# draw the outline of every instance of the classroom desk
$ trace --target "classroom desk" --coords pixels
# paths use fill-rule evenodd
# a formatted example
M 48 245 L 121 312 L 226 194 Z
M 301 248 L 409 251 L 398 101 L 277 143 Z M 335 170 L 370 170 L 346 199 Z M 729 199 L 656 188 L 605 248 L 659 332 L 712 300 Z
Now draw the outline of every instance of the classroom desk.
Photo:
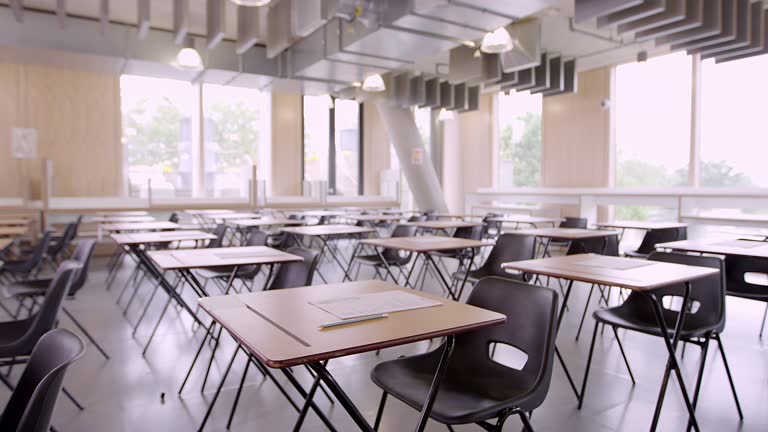
M 227 221 L 228 224 L 234 226 L 237 231 L 242 235 L 244 242 L 246 239 L 246 234 L 248 229 L 253 228 L 265 228 L 268 232 L 268 235 L 274 235 L 274 232 L 269 232 L 273 227 L 304 225 L 305 221 L 294 219 L 281 218 L 265 217 L 257 219 L 238 219 Z
M 108 216 L 117 217 L 124 216 L 128 217 L 133 216 L 147 216 L 150 214 L 146 211 L 125 211 L 105 212 L 102 211 L 94 213 L 98 216 Z
M 687 228 L 689 224 L 673 222 L 638 221 L 615 221 L 613 222 L 606 222 L 596 223 L 595 226 L 599 229 L 620 229 L 619 242 L 623 238 L 624 234 L 627 229 L 646 231 L 661 229 Z
M 391 215 L 383 214 L 379 215 L 366 214 L 362 215 L 350 215 L 344 216 L 345 219 L 349 219 L 354 221 L 377 222 L 393 222 L 400 221 L 403 217 L 396 215 Z
M 549 256 L 548 248 L 553 239 L 571 241 L 581 240 L 620 235 L 620 232 L 607 230 L 593 230 L 577 228 L 561 228 L 543 228 L 519 230 L 516 232 L 519 234 L 536 236 L 539 239 L 545 239 L 542 256 Z
M 196 215 L 205 216 L 225 214 L 232 213 L 236 212 L 234 210 L 222 209 L 187 209 L 182 212 L 191 215 Z
M 365 234 L 377 233 L 376 228 L 360 227 L 351 225 L 337 224 L 329 225 L 318 225 L 295 227 L 288 227 L 280 228 L 280 231 L 292 235 L 298 244 L 302 244 L 299 237 L 306 237 L 317 238 L 321 243 L 321 247 L 318 258 L 318 262 L 321 262 L 323 255 L 327 252 L 342 270 L 344 274 L 343 280 L 352 279 L 349 274 L 349 266 L 345 266 L 339 256 L 330 244 L 334 236 L 356 236 L 360 238 Z M 316 272 L 325 283 L 329 283 L 317 268 Z
M 112 234 L 111 238 L 123 249 L 123 256 L 131 256 L 136 262 L 135 274 L 143 270 L 146 274 L 157 282 L 156 286 L 163 289 L 169 296 L 168 305 L 173 300 L 190 314 L 194 321 L 202 327 L 205 327 L 205 323 L 180 295 L 175 286 L 165 278 L 162 271 L 154 263 L 148 254 L 147 245 L 155 243 L 164 243 L 176 241 L 196 241 L 215 240 L 215 236 L 209 233 L 201 231 L 179 231 L 128 233 Z M 111 273 L 108 277 L 107 289 L 109 289 L 115 277 L 116 271 L 110 269 Z M 144 348 L 143 353 L 147 350 L 156 331 L 156 325 Z M 142 315 L 135 327 L 136 329 L 141 321 Z M 122 291 L 117 302 L 121 300 L 123 294 Z M 200 296 L 204 296 L 204 293 L 196 293 Z M 132 299 L 138 290 L 137 286 Z M 124 293 L 128 285 L 123 288 Z
M 124 223 L 147 222 L 151 222 L 157 220 L 151 216 L 106 216 L 96 216 L 92 218 L 86 220 L 83 222 L 90 223 Z
M 148 222 L 137 222 L 115 223 L 106 223 L 100 225 L 100 229 L 104 231 L 111 232 L 147 231 L 170 230 L 180 229 L 180 225 L 176 223 L 168 221 L 152 221 Z
M 362 431 L 374 430 L 330 373 L 323 362 L 332 359 L 440 337 L 446 337 L 445 347 L 415 430 L 423 431 L 439 387 L 447 369 L 457 334 L 503 323 L 507 319 L 504 315 L 413 290 L 407 290 L 412 294 L 440 302 L 442 306 L 390 313 L 388 318 L 345 325 L 328 329 L 319 329 L 320 325 L 339 319 L 308 302 L 385 291 L 404 291 L 402 287 L 383 281 L 362 281 L 356 282 L 206 298 L 199 300 L 200 306 L 225 328 L 245 351 L 270 368 L 282 368 L 307 364 L 317 375 L 302 411 L 306 412 L 321 380 L 327 386 Z M 224 378 L 215 394 L 214 401 L 224 384 Z
M 259 219 L 262 215 L 256 213 L 248 212 L 241 212 L 233 213 L 206 215 L 205 218 L 215 221 L 219 221 L 226 222 L 230 220 L 245 219 Z
M 147 254 L 150 258 L 163 272 L 168 271 L 176 272 L 200 297 L 209 297 L 204 284 L 197 278 L 192 270 L 196 269 L 214 267 L 223 267 L 230 270 L 224 293 L 228 295 L 239 270 L 242 266 L 261 265 L 268 265 L 269 269 L 264 285 L 265 289 L 270 282 L 275 265 L 290 262 L 303 261 L 302 257 L 265 246 L 249 246 L 245 247 L 209 248 L 202 249 L 168 250 L 151 251 Z M 215 343 L 204 379 L 203 388 L 208 376 L 219 341 L 219 336 L 214 337 L 214 322 L 211 322 L 178 393 L 182 391 L 194 367 L 209 336 L 215 339 Z M 171 299 L 170 297 L 163 310 L 169 306 Z
M 0 226 L 0 237 L 13 237 L 22 235 L 28 232 L 28 227 L 24 226 Z
M 690 252 L 723 255 L 744 256 L 768 259 L 768 243 L 763 241 L 736 239 L 722 239 L 718 240 L 689 240 L 661 243 L 656 245 L 656 249 L 670 249 L 676 251 Z
M 512 223 L 516 224 L 515 229 L 516 231 L 518 229 L 520 224 L 530 225 L 534 228 L 538 228 L 538 224 L 551 224 L 553 229 L 557 223 L 564 221 L 564 218 L 538 217 L 522 214 L 510 215 L 499 217 L 493 217 L 486 219 L 487 222 L 496 223 Z
M 32 221 L 28 219 L 18 218 L 0 218 L 0 226 L 23 226 L 25 227 L 29 225 Z
M 663 307 L 660 299 L 654 294 L 654 290 L 674 284 L 685 283 L 685 291 L 680 313 L 671 338 L 663 337 L 668 354 L 668 362 L 657 403 L 651 430 L 655 430 L 671 368 L 675 373 L 694 428 L 698 431 L 698 426 L 688 393 L 686 389 L 675 352 L 690 298 L 691 282 L 718 273 L 717 269 L 676 264 L 590 254 L 580 254 L 567 256 L 520 261 L 501 264 L 502 268 L 526 273 L 565 279 L 569 280 L 559 313 L 558 330 L 575 281 L 624 288 L 640 293 L 650 300 L 653 305 L 656 321 L 663 335 L 669 334 L 663 315 Z M 563 359 L 556 348 L 556 353 L 581 406 L 586 377 L 583 382 L 581 391 L 577 390 Z
M 414 288 L 416 285 L 409 283 L 419 257 L 424 260 L 424 266 L 432 265 L 443 285 L 444 290 L 449 293 L 450 297 L 455 300 L 459 300 L 476 255 L 476 249 L 482 247 L 493 246 L 493 243 L 482 241 L 440 236 L 420 236 L 418 237 L 395 237 L 380 239 L 371 239 L 361 240 L 353 252 L 350 265 L 360 248 L 366 245 L 374 247 L 388 274 L 394 282 L 398 281 L 383 255 L 383 249 L 393 249 L 416 253 L 417 255 L 405 279 L 404 286 Z M 470 259 L 460 291 L 456 293 L 434 259 L 432 253 L 437 252 L 461 250 L 470 249 Z
M 319 218 L 324 217 L 334 217 L 345 216 L 346 212 L 342 211 L 322 210 L 312 210 L 308 211 L 302 211 L 290 213 L 294 214 L 307 217 Z
M 423 230 L 438 230 L 443 232 L 447 237 L 451 234 L 449 230 L 460 228 L 464 228 L 481 226 L 484 224 L 480 222 L 468 222 L 456 220 L 437 220 L 433 221 L 407 222 L 403 224 L 408 225 L 415 226 Z

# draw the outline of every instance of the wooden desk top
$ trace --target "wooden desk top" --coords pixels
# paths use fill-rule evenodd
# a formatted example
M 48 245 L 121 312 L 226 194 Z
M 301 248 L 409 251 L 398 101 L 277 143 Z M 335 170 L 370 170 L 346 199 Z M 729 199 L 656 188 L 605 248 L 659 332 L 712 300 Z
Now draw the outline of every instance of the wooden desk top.
M 310 217 L 326 217 L 343 216 L 347 213 L 343 211 L 321 210 L 312 210 L 308 211 L 303 211 L 291 213 Z
M 244 219 L 253 219 L 260 218 L 262 215 L 250 212 L 238 212 L 236 213 L 234 212 L 232 213 L 221 214 L 205 215 L 208 219 L 227 221 L 227 220 Z
M 102 211 L 96 212 L 96 216 L 118 217 L 125 216 L 123 217 L 138 216 L 147 216 L 150 214 L 146 211 L 121 211 L 107 212 Z
M 4 249 L 13 243 L 13 239 L 5 238 L 0 238 L 0 250 L 2 250 Z
M 576 240 L 594 238 L 605 237 L 613 235 L 619 235 L 621 232 L 605 230 L 594 230 L 574 228 L 539 228 L 537 229 L 528 229 L 515 231 L 519 234 L 532 235 L 545 238 L 554 238 L 570 240 Z
M 504 315 L 418 291 L 402 288 L 388 282 L 372 280 L 365 281 L 203 298 L 199 300 L 200 306 L 231 333 L 233 337 L 264 363 L 273 368 L 281 368 L 386 348 L 473 330 L 502 323 L 507 319 Z M 350 324 L 321 330 L 319 325 L 339 321 L 335 316 L 309 303 L 338 297 L 386 291 L 399 290 L 442 303 L 442 306 L 390 313 L 387 318 Z M 245 303 L 258 312 L 254 312 L 246 307 Z
M 211 248 L 199 249 L 172 250 L 150 251 L 148 254 L 159 267 L 165 270 L 174 270 L 206 267 L 235 266 L 303 261 L 302 257 L 265 246 L 250 246 L 246 247 Z
M 615 221 L 613 222 L 603 222 L 595 224 L 597 227 L 604 228 L 634 229 L 641 230 L 667 229 L 670 228 L 681 228 L 689 226 L 685 223 L 669 222 L 634 221 Z
M 627 258 L 588 254 L 580 254 L 566 256 L 511 262 L 502 264 L 502 268 L 521 271 L 528 273 L 571 280 L 626 288 L 636 291 L 648 291 L 673 284 L 690 281 L 716 274 L 720 270 L 704 267 L 700 267 Z
M 131 233 L 111 234 L 111 238 L 120 245 L 135 244 L 156 243 L 176 241 L 186 241 L 209 240 L 217 239 L 215 235 L 202 231 L 192 230 L 175 230 L 177 231 L 159 232 L 147 232 Z
M 394 215 L 375 215 L 368 214 L 364 215 L 349 215 L 344 217 L 347 219 L 359 221 L 369 221 L 373 222 L 382 221 L 398 221 L 402 219 L 400 216 Z
M 239 219 L 228 221 L 229 224 L 234 225 L 240 227 L 261 227 L 266 226 L 289 225 L 303 225 L 305 222 L 301 220 L 290 219 L 284 218 L 262 218 L 258 219 Z
M 235 213 L 235 210 L 221 209 L 185 209 L 184 213 L 192 215 L 199 215 L 203 216 L 212 215 L 217 215 L 231 213 Z
M 27 233 L 28 229 L 26 226 L 8 226 L 4 227 L 0 226 L 0 236 L 19 236 Z
M 493 246 L 493 243 L 481 241 L 439 236 L 420 236 L 418 237 L 395 237 L 379 239 L 369 239 L 361 240 L 362 244 L 385 248 L 386 249 L 395 249 L 420 253 L 482 247 Z
M 479 222 L 450 221 L 449 221 L 424 221 L 420 222 L 407 222 L 403 224 L 415 226 L 420 228 L 435 229 L 449 229 L 456 228 L 483 226 L 483 223 Z
M 541 223 L 558 223 L 566 220 L 562 218 L 546 217 L 538 217 L 522 214 L 518 214 L 516 215 L 511 215 L 500 217 L 494 217 L 486 219 L 488 222 L 517 223 L 536 224 Z
M 30 224 L 31 220 L 27 219 L 19 218 L 9 218 L 5 219 L 0 219 L 0 226 L 26 226 Z
M 359 227 L 351 225 L 337 224 L 330 225 L 317 225 L 297 227 L 290 227 L 280 228 L 281 231 L 294 234 L 308 236 L 322 236 L 335 235 L 358 234 L 376 232 L 375 228 Z
M 179 229 L 181 225 L 168 221 L 154 221 L 152 222 L 144 222 L 122 223 L 102 224 L 101 229 L 105 231 L 142 231 L 165 230 Z
M 151 216 L 97 216 L 90 219 L 86 220 L 86 222 L 100 223 L 125 223 L 148 222 L 155 221 L 155 218 Z
M 663 243 L 655 245 L 657 249 L 671 249 L 680 251 L 704 253 L 721 255 L 744 256 L 763 258 L 768 258 L 768 242 L 750 240 L 730 239 L 721 239 L 719 240 L 687 240 Z

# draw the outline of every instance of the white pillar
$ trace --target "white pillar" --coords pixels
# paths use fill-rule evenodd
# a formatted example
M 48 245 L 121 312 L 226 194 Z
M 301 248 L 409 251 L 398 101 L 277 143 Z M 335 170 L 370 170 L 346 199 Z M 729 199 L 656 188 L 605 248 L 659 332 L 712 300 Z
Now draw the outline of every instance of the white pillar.
M 413 114 L 409 109 L 396 106 L 389 105 L 387 101 L 376 101 L 376 106 L 383 124 L 397 153 L 401 168 L 406 178 L 418 208 L 424 210 L 434 210 L 440 212 L 447 212 L 447 207 L 435 169 L 428 156 L 421 139 Z

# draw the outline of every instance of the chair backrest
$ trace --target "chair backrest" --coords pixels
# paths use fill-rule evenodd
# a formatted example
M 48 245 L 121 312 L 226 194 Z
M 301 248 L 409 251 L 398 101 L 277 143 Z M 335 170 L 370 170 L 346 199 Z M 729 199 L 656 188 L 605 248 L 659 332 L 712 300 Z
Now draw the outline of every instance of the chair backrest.
M 281 264 L 274 277 L 268 289 L 281 289 L 307 286 L 311 286 L 317 264 L 319 253 L 309 249 L 294 247 L 286 250 L 286 252 L 303 257 L 303 261 L 285 263 Z
M 565 220 L 560 223 L 559 226 L 561 228 L 579 228 L 586 229 L 588 222 L 586 218 L 574 217 L 565 217 Z
M 477 283 L 467 301 L 468 304 L 500 313 L 506 315 L 507 319 L 505 323 L 457 335 L 455 349 L 450 365 L 451 372 L 465 375 L 466 371 L 482 369 L 488 372 L 486 376 L 496 376 L 497 380 L 477 384 L 486 387 L 487 394 L 493 394 L 492 386 L 502 389 L 509 385 L 504 378 L 512 378 L 523 386 L 524 390 L 533 397 L 530 407 L 535 407 L 545 400 L 551 378 L 556 330 L 558 295 L 552 288 L 536 286 L 509 279 L 497 277 L 485 277 Z M 502 344 L 516 348 L 527 355 L 527 360 L 520 370 L 514 369 L 493 360 L 490 351 L 492 344 Z
M 79 229 L 81 225 L 83 217 L 83 215 L 78 215 L 78 216 L 75 221 L 75 227 L 72 234 L 72 239 L 78 238 L 77 237 L 79 233 Z
M 768 302 L 768 286 L 751 282 L 744 277 L 749 273 L 753 273 L 764 274 L 768 273 L 768 260 L 744 256 L 725 256 L 725 263 L 726 285 L 727 293 L 730 295 L 764 301 Z
M 212 240 L 211 240 L 207 246 L 209 248 L 217 248 L 223 246 L 224 237 L 228 228 L 226 224 L 218 224 L 211 233 L 217 238 Z
M 81 338 L 70 331 L 65 329 L 56 329 L 47 333 L 40 338 L 32 351 L 28 362 L 0 418 L 0 430 L 12 432 L 46 432 L 50 429 L 51 419 L 55 405 L 63 384 L 63 379 L 69 365 L 82 356 L 85 350 L 85 346 Z
M 680 233 L 679 228 L 662 228 L 660 229 L 653 229 L 646 232 L 636 252 L 644 254 L 649 254 L 655 251 L 655 246 L 660 243 L 676 241 L 679 239 Z
M 395 249 L 385 249 L 382 253 L 388 264 L 405 265 L 411 260 L 412 253 L 409 253 L 401 255 L 400 251 Z M 392 232 L 391 237 L 414 237 L 418 229 L 416 226 L 408 225 L 397 225 Z
M 486 260 L 482 267 L 483 274 L 490 274 L 501 277 L 510 277 L 502 268 L 503 263 L 508 262 L 526 260 L 534 258 L 535 242 L 535 236 L 523 235 L 521 234 L 510 233 L 500 235 L 497 239 Z
M 500 234 L 502 229 L 502 222 L 495 222 L 489 221 L 489 219 L 501 217 L 502 215 L 495 213 L 489 212 L 483 217 L 482 221 L 484 225 L 483 230 L 483 237 L 487 237 L 487 236 L 491 235 L 491 231 L 495 231 L 496 235 Z
M 77 242 L 77 246 L 70 259 L 70 260 L 80 264 L 81 268 L 79 269 L 74 277 L 69 290 L 69 296 L 74 296 L 84 285 L 87 280 L 89 266 L 95 247 L 96 239 L 85 239 Z
M 611 235 L 604 238 L 604 244 L 602 254 L 608 256 L 619 256 L 619 243 L 618 234 L 614 235 Z
M 595 238 L 590 238 L 571 241 L 566 252 L 566 255 L 583 254 L 585 253 L 602 254 L 605 249 L 606 239 L 605 237 L 597 237 Z
M 52 257 L 56 257 L 60 253 L 69 245 L 74 238 L 77 227 L 77 222 L 71 222 L 66 225 L 61 237 L 59 241 L 53 244 L 49 244 L 47 251 L 47 254 Z
M 44 334 L 55 328 L 58 315 L 65 296 L 68 294 L 71 284 L 81 267 L 80 263 L 70 260 L 65 260 L 59 266 L 46 291 L 46 294 L 40 307 L 34 314 L 24 319 L 27 325 L 27 330 L 21 338 L 12 342 L 15 347 L 14 351 L 21 355 L 28 355 L 32 350 L 34 346 Z
M 179 222 L 179 217 L 178 213 L 174 212 L 169 216 L 168 222 L 177 223 Z
M 483 232 L 483 225 L 467 227 L 460 227 L 455 230 L 452 237 L 456 238 L 474 240 L 481 240 Z
M 29 256 L 19 268 L 19 272 L 31 272 L 41 265 L 45 256 L 48 251 L 49 246 L 52 234 L 52 231 L 45 231 L 39 241 L 33 248 Z
M 691 331 L 711 329 L 720 331 L 725 325 L 725 263 L 719 258 L 708 256 L 699 256 L 673 253 L 653 252 L 647 260 L 695 266 L 714 268 L 720 270 L 719 274 L 691 281 L 690 302 L 695 307 L 687 312 L 684 324 L 684 330 Z M 654 290 L 653 294 L 664 304 L 665 298 L 678 298 L 678 305 L 676 309 L 663 308 L 663 314 L 666 322 L 670 329 L 674 327 L 678 316 L 679 302 L 684 295 L 685 285 L 681 283 Z M 622 306 L 631 308 L 636 316 L 651 325 L 657 326 L 656 318 L 649 299 L 644 295 L 632 291 Z
M 254 228 L 249 231 L 245 246 L 266 246 L 268 234 L 265 232 L 257 228 Z

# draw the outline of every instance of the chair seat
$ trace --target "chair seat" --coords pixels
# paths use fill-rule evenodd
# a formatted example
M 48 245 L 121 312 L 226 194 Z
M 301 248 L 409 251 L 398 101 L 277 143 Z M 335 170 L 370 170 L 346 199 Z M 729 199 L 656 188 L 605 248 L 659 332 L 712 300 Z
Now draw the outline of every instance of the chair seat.
M 649 256 L 649 254 L 647 254 L 635 251 L 627 251 L 623 254 L 628 257 L 637 258 L 647 259 Z
M 444 381 L 441 385 L 430 415 L 433 419 L 445 424 L 467 424 L 495 418 L 504 408 L 519 407 L 526 411 L 535 408 L 527 403 L 532 397 L 529 387 L 510 373 L 511 369 L 500 365 L 490 367 L 467 371 L 450 368 Z M 427 354 L 389 361 L 377 365 L 371 372 L 371 379 L 386 392 L 393 395 L 417 410 L 421 410 L 430 387 L 442 352 L 442 347 Z M 504 386 L 494 385 L 499 382 L 505 382 Z
M 370 265 L 383 266 L 384 264 L 381 258 L 376 254 L 369 255 L 359 255 L 355 257 L 354 262 L 365 265 Z M 389 266 L 398 266 L 406 264 L 404 263 L 394 261 L 388 261 Z
M 222 266 L 224 267 L 204 268 L 195 270 L 196 275 L 203 279 L 212 279 L 216 278 L 225 279 L 229 278 L 234 270 L 234 266 Z M 236 278 L 254 278 L 258 273 L 261 267 L 252 265 L 239 267 L 236 273 Z
M 768 302 L 768 290 L 764 294 L 757 293 L 745 293 L 739 292 L 727 291 L 727 296 L 737 297 L 746 299 L 759 301 Z
M 650 309 L 647 317 L 640 317 L 636 311 L 633 311 L 626 307 L 618 306 L 614 307 L 596 310 L 592 315 L 597 322 L 642 333 L 655 336 L 661 336 L 662 333 Z M 701 336 L 710 331 L 721 332 L 724 326 L 714 327 L 701 327 L 694 330 L 684 328 L 680 335 L 682 339 L 686 339 Z M 672 337 L 674 330 L 674 323 L 667 322 L 668 332 L 668 337 Z
M 519 272 L 511 273 L 507 273 L 503 275 L 494 273 L 484 267 L 479 268 L 470 272 L 467 278 L 467 282 L 474 283 L 485 277 L 495 276 L 500 277 L 522 281 L 526 281 L 525 280 L 523 273 Z M 456 280 L 463 281 L 466 274 L 465 270 L 452 273 L 452 278 Z

